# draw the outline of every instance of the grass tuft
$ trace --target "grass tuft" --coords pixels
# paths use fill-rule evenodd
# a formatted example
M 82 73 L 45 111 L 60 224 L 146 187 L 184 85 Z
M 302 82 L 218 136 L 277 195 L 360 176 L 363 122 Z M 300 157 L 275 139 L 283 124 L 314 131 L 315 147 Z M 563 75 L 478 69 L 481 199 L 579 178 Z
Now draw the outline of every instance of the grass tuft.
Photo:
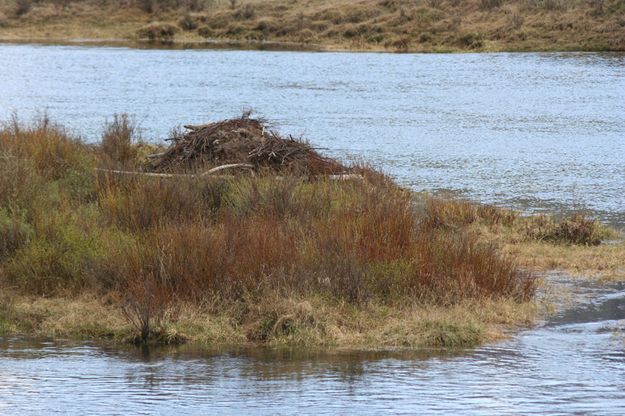
M 585 215 L 581 213 L 576 213 L 557 222 L 550 217 L 544 216 L 536 216 L 527 222 L 526 231 L 529 238 L 541 241 L 551 241 L 559 243 L 593 246 L 599 245 L 603 239 L 607 236 L 607 229 L 597 221 L 589 218 Z

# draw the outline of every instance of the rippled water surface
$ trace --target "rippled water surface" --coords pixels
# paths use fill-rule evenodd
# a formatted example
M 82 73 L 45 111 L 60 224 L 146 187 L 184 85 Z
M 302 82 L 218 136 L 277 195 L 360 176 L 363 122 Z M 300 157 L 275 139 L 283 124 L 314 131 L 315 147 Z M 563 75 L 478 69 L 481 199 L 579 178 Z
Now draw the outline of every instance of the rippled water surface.
M 601 218 L 625 226 L 625 54 L 540 53 L 498 54 L 396 54 L 175 50 L 135 50 L 130 48 L 62 46 L 0 45 L 0 119 L 6 119 L 14 112 L 26 119 L 43 110 L 91 140 L 96 139 L 105 118 L 119 111 L 136 115 L 146 138 L 156 140 L 166 138 L 171 127 L 181 124 L 196 123 L 237 115 L 244 107 L 251 107 L 275 123 L 283 132 L 301 133 L 333 155 L 345 158 L 353 156 L 368 159 L 414 188 L 430 190 L 449 189 L 476 200 L 533 210 L 593 209 Z
M 0 414 L 40 415 L 45 414 L 234 414 L 452 414 L 606 414 L 625 415 L 625 285 L 607 287 L 574 284 L 569 287 L 574 295 L 573 304 L 537 328 L 525 331 L 507 342 L 458 353 L 425 352 L 399 353 L 324 353 L 257 350 L 203 353 L 186 349 L 150 350 L 0 338 Z

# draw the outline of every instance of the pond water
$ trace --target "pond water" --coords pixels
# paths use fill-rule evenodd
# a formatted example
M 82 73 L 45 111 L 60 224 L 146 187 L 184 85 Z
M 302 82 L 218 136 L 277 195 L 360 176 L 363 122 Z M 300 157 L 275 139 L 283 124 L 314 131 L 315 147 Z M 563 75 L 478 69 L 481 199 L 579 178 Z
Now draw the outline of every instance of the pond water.
M 323 352 L 258 350 L 199 352 L 187 348 L 167 349 L 145 349 L 66 342 L 0 338 L 0 414 L 30 415 L 53 414 L 233 414 L 452 414 L 504 415 L 509 414 L 625 414 L 625 285 L 602 286 L 575 283 L 562 279 L 557 286 L 570 288 L 572 303 L 536 328 L 524 331 L 508 341 L 467 351 L 445 352 L 428 351 L 396 353 Z
M 45 111 L 54 119 L 65 124 L 89 140 L 97 140 L 105 119 L 116 112 L 133 113 L 147 140 L 164 140 L 172 127 L 235 116 L 246 108 L 253 108 L 283 132 L 302 135 L 332 155 L 347 159 L 365 159 L 417 190 L 449 190 L 470 199 L 533 211 L 561 212 L 586 208 L 604 220 L 625 226 L 625 55 L 584 53 L 402 54 L 136 49 L 118 47 L 50 46 L 0 44 L 0 120 L 6 120 L 14 113 L 25 120 Z

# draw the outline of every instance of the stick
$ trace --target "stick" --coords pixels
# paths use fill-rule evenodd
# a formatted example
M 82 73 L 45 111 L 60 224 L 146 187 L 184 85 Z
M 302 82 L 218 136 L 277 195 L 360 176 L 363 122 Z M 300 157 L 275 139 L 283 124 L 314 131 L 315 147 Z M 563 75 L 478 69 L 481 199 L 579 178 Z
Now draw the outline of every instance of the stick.
M 116 170 L 99 168 L 95 168 L 96 171 L 125 175 L 138 175 L 145 176 L 166 178 L 187 177 L 201 177 L 208 176 L 220 171 L 227 169 L 237 168 L 241 168 L 254 169 L 254 165 L 243 163 L 238 163 L 234 164 L 228 164 L 215 167 L 207 171 L 200 174 L 182 174 L 160 173 L 133 171 Z
M 236 164 L 230 164 L 218 166 L 200 174 L 182 174 L 160 173 L 133 171 L 116 170 L 99 168 L 95 168 L 96 171 L 122 175 L 135 175 L 166 178 L 189 177 L 203 177 L 210 176 L 219 171 L 232 168 L 242 168 L 253 169 L 254 165 L 242 163 L 238 163 Z M 341 181 L 354 179 L 357 180 L 364 180 L 363 176 L 359 174 L 332 174 L 326 176 L 330 180 L 337 180 Z M 281 180 L 285 177 L 280 176 L 276 176 L 275 179 Z
M 148 172 L 130 171 L 116 170 L 99 168 L 95 168 L 96 171 L 109 173 L 123 175 L 136 175 L 167 178 L 184 177 L 194 176 L 196 175 L 180 174 L 176 174 L 158 173 Z

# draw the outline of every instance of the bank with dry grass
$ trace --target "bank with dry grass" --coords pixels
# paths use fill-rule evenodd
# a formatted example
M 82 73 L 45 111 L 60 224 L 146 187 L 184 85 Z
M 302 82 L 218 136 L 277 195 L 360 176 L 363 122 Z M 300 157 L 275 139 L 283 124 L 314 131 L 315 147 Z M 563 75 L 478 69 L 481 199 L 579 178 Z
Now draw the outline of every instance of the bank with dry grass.
M 326 49 L 411 51 L 625 51 L 625 1 L 621 0 L 416 0 L 323 0 L 314 2 L 271 0 L 153 0 L 107 1 L 1 0 L 0 5 L 0 39 L 60 41 L 75 40 L 141 40 L 151 42 L 203 43 L 207 46 L 222 44 L 234 46 Z

